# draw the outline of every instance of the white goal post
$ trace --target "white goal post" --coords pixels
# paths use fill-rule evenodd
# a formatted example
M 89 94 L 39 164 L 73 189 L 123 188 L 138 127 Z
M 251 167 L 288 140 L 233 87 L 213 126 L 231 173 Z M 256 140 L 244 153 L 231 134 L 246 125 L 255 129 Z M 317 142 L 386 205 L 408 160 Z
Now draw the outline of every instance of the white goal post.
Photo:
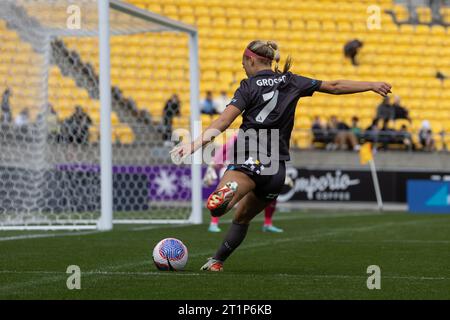
M 111 230 L 116 223 L 202 223 L 202 189 L 200 160 L 188 166 L 177 166 L 172 163 L 168 152 L 171 147 L 166 135 L 171 132 L 172 124 L 167 121 L 163 106 L 173 92 L 180 97 L 182 114 L 190 113 L 186 128 L 190 128 L 193 136 L 200 135 L 198 36 L 196 28 L 117 0 L 5 0 L 0 3 L 0 41 L 5 45 L 0 52 L 0 93 L 3 99 L 0 116 L 0 230 L 75 230 L 88 229 Z

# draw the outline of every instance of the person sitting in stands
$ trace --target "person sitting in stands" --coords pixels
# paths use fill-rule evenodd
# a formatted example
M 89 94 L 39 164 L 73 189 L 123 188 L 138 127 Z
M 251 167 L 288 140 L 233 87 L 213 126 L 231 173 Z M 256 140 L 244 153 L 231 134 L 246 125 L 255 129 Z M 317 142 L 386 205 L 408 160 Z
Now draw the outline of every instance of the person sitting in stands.
M 315 117 L 312 123 L 311 130 L 311 131 L 313 135 L 313 143 L 315 142 L 328 144 L 332 141 L 330 135 L 329 136 L 326 128 L 323 124 L 319 116 L 315 116 Z
M 376 118 L 380 120 L 383 120 L 383 126 L 387 125 L 387 124 L 390 120 L 394 119 L 394 108 L 391 106 L 390 101 L 390 97 L 386 96 L 385 98 L 384 96 L 382 103 L 378 105 L 377 110 Z
M 331 116 L 328 126 L 328 131 L 335 134 L 334 143 L 331 147 L 331 149 L 335 149 L 346 150 L 347 148 L 351 150 L 359 150 L 360 147 L 357 138 L 354 133 L 350 129 L 350 128 L 346 123 L 342 121 L 338 121 L 337 116 Z
M 432 129 L 429 121 L 425 119 L 422 123 L 422 127 L 419 131 L 419 139 L 420 143 L 422 146 L 424 151 L 426 151 L 430 152 L 434 150 L 435 145 L 435 141 L 434 141 Z
M 356 58 L 357 55 L 363 46 L 363 42 L 357 39 L 354 39 L 354 40 L 347 42 L 344 47 L 344 53 L 345 57 L 349 58 L 354 66 L 358 66 L 359 64 Z
M 17 128 L 21 128 L 27 126 L 29 123 L 29 112 L 28 108 L 25 108 L 16 116 L 15 121 L 15 125 Z
M 411 124 L 411 119 L 410 119 L 408 110 L 400 104 L 400 98 L 397 94 L 395 97 L 394 95 L 394 101 L 392 105 L 393 111 L 393 116 L 394 120 L 401 119 L 405 119 L 409 121 Z
M 205 99 L 202 104 L 202 107 L 201 112 L 204 114 L 210 115 L 211 116 L 215 114 L 218 114 L 213 97 L 212 92 L 210 91 L 208 91 Z
M 362 131 L 360 127 L 359 126 L 359 118 L 355 116 L 353 116 L 352 119 L 351 132 L 352 130 L 353 134 L 357 137 L 358 141 L 361 139 L 362 135 Z
M 415 146 L 412 140 L 412 138 L 411 133 L 409 133 L 406 125 L 402 125 L 400 129 L 397 133 L 397 135 L 402 144 L 408 149 L 406 150 L 415 150 Z
M 2 115 L 1 113 L 1 118 L 0 122 L 3 123 L 10 123 L 12 120 L 12 116 L 10 104 L 10 98 L 12 94 L 12 90 L 8 88 L 6 88 L 2 96 L 1 107 Z

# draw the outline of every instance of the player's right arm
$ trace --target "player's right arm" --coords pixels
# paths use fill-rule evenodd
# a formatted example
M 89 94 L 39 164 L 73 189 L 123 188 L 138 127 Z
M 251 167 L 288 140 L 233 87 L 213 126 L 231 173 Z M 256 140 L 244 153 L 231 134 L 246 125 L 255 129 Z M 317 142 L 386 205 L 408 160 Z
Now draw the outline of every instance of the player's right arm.
M 244 111 L 250 100 L 251 89 L 247 81 L 242 80 L 239 88 L 237 89 L 231 102 L 220 115 L 217 119 L 213 121 L 209 127 L 195 140 L 191 143 L 188 143 L 177 146 L 170 152 L 173 159 L 183 158 L 193 153 L 202 147 L 211 142 L 231 125 L 236 118 Z
M 388 93 L 391 93 L 392 86 L 385 82 L 368 82 L 345 80 L 335 80 L 333 81 L 322 81 L 321 85 L 318 91 L 320 92 L 338 95 L 343 94 L 350 94 L 363 92 L 370 91 L 376 92 L 382 96 L 387 96 Z
M 169 153 L 174 154 L 180 157 L 184 157 L 193 153 L 200 148 L 207 144 L 211 142 L 219 135 L 229 127 L 233 122 L 242 112 L 239 108 L 231 104 L 226 107 L 226 108 L 222 114 L 215 120 L 211 124 L 198 138 L 191 143 L 183 144 L 174 148 Z

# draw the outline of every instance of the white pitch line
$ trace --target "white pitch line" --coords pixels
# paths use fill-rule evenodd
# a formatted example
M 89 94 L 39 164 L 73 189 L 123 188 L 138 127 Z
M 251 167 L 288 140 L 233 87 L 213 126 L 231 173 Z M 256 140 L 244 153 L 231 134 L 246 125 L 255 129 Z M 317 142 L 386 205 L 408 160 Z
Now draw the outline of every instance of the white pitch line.
M 175 273 L 173 272 L 125 272 L 103 271 L 89 271 L 85 272 L 81 271 L 81 276 L 88 275 L 101 275 L 124 276 L 165 276 Z M 28 271 L 6 270 L 0 270 L 0 274 L 33 274 L 58 275 L 68 277 L 68 274 L 60 271 Z M 186 276 L 200 276 L 202 273 L 198 273 L 186 272 L 182 271 L 180 272 L 176 272 L 177 275 Z
M 193 224 L 175 224 L 169 225 L 171 224 L 167 224 L 165 225 L 155 225 L 136 227 L 131 229 L 131 231 L 143 231 L 157 229 L 165 229 L 176 228 L 189 227 L 196 226 Z
M 450 241 L 444 240 L 421 240 L 401 239 L 394 239 L 390 240 L 388 239 L 386 240 L 377 240 L 377 242 L 390 243 L 398 243 L 409 244 L 407 243 L 414 244 L 450 244 Z M 368 240 L 364 241 L 358 240 L 344 239 L 342 240 L 329 240 L 332 242 L 353 243 L 373 243 L 373 241 Z M 311 240 L 312 243 L 316 240 Z
M 81 272 L 81 276 L 90 275 L 122 276 L 178 276 L 201 276 L 206 273 L 184 272 L 185 271 L 177 272 L 119 272 L 97 271 Z M 271 274 L 270 276 L 280 277 L 303 278 L 335 278 L 366 279 L 367 277 L 363 275 L 351 275 L 329 274 Z M 415 276 L 411 276 L 383 275 L 382 279 L 395 279 L 418 280 L 450 280 L 450 277 Z M 6 270 L 0 270 L 0 274 L 44 274 L 59 275 L 67 277 L 67 274 L 59 271 L 28 271 Z M 252 277 L 265 276 L 268 274 L 251 274 Z M 234 275 L 234 273 L 228 273 L 227 275 Z
M 61 237 L 68 236 L 87 235 L 92 234 L 99 233 L 102 231 L 84 231 L 80 232 L 76 232 L 58 233 L 46 233 L 38 234 L 24 235 L 14 236 L 4 237 L 0 237 L 0 242 L 5 241 L 24 240 L 29 239 L 48 238 Z

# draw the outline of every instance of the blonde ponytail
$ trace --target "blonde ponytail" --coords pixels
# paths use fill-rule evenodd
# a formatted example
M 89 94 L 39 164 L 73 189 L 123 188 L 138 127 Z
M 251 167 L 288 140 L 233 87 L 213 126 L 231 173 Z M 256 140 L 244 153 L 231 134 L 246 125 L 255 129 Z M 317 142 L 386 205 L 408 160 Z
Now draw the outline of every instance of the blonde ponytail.
M 255 40 L 250 43 L 247 48 L 258 55 L 268 60 L 268 63 L 271 63 L 271 61 L 275 61 L 275 72 L 277 73 L 285 73 L 289 71 L 292 65 L 292 60 L 291 56 L 288 56 L 283 69 L 283 72 L 279 71 L 279 63 L 281 59 L 280 52 L 277 43 L 271 40 L 267 41 Z

